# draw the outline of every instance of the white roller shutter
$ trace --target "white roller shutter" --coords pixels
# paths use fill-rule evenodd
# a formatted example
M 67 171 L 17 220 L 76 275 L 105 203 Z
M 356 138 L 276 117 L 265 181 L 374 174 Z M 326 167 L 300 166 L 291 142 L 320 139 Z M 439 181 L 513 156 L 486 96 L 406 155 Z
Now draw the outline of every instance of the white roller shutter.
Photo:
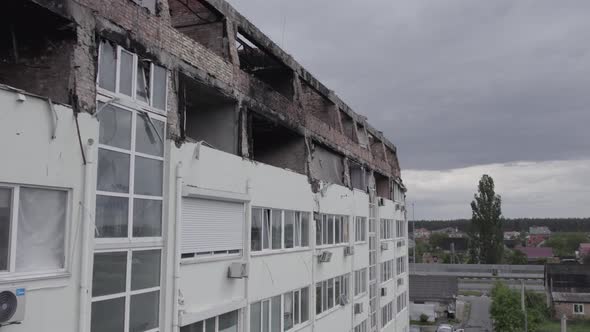
M 245 223 L 244 210 L 244 203 L 208 199 L 183 197 L 182 201 L 182 218 L 181 253 L 192 253 L 243 249 L 243 231 Z

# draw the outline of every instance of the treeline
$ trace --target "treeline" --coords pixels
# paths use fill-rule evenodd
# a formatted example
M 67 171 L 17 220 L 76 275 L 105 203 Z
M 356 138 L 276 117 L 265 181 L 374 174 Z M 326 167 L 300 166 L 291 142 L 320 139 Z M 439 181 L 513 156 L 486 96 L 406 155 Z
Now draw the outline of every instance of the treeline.
M 505 219 L 503 222 L 503 227 L 504 231 L 528 231 L 530 226 L 546 226 L 553 232 L 590 232 L 590 218 L 516 218 L 514 219 Z M 415 222 L 415 228 L 425 228 L 429 230 L 435 230 L 448 227 L 458 228 L 461 231 L 468 232 L 471 221 L 467 219 L 458 219 L 456 220 L 421 220 Z M 410 230 L 412 230 L 412 225 L 410 225 Z

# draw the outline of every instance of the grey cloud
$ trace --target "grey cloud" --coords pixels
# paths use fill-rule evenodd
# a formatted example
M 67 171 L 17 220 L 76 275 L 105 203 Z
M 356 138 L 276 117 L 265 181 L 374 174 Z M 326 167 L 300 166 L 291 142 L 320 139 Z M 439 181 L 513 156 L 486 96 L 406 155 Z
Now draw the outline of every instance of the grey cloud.
M 448 169 L 472 165 L 523 160 L 542 161 L 561 159 L 580 159 L 590 156 L 590 109 L 590 45 L 586 37 L 590 32 L 590 2 L 582 0 L 561 1 L 543 0 L 505 0 L 483 1 L 459 0 L 430 1 L 422 0 L 373 0 L 369 2 L 353 0 L 301 0 L 297 1 L 229 0 L 242 12 L 356 110 L 364 114 L 398 146 L 402 167 L 406 169 Z

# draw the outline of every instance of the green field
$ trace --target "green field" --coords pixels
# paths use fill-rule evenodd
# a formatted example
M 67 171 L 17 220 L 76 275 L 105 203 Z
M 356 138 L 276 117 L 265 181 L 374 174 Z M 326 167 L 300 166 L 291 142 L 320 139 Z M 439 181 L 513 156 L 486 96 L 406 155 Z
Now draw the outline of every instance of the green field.
M 590 322 L 579 322 L 569 321 L 567 325 L 567 332 L 586 332 L 590 331 Z M 549 321 L 539 328 L 538 332 L 560 332 L 560 321 Z

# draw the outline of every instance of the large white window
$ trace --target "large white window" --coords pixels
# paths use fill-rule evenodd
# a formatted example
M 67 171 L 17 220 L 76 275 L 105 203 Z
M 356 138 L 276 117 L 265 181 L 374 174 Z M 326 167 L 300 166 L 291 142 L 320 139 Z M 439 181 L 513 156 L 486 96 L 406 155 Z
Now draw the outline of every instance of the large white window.
M 388 281 L 392 279 L 394 275 L 394 270 L 393 272 L 394 266 L 394 261 L 393 259 L 381 263 L 381 281 L 382 283 Z
M 407 306 L 408 299 L 407 298 L 407 291 L 406 291 L 401 294 L 397 296 L 397 313 L 399 313 L 404 310 Z
M 396 259 L 396 275 L 399 275 L 407 271 L 406 258 L 406 256 L 403 256 Z
M 573 313 L 576 314 L 583 315 L 584 313 L 584 304 L 573 304 Z
M 329 279 L 316 283 L 316 315 L 336 307 L 345 305 L 349 300 L 349 296 L 350 274 L 347 274 Z
M 160 331 L 160 290 L 161 282 L 163 181 L 165 126 L 167 71 L 149 62 L 128 51 L 104 41 L 100 46 L 98 88 L 97 117 L 100 124 L 99 134 L 95 226 L 95 246 L 93 270 L 91 320 L 91 332 L 111 332 Z
M 38 187 L 0 184 L 0 275 L 4 272 L 29 273 L 46 272 L 56 272 L 65 268 L 66 244 L 66 221 L 68 217 L 68 191 L 64 190 Z
M 186 197 L 182 199 L 182 228 L 181 253 L 183 258 L 196 257 L 207 257 L 213 255 L 220 255 L 237 254 L 241 253 L 243 246 L 243 232 L 245 221 L 245 208 L 242 202 L 225 201 Z
M 395 221 L 396 225 L 396 237 L 400 238 L 402 237 L 406 237 L 407 234 L 406 229 L 406 222 L 403 220 L 397 220 Z
M 368 218 L 364 217 L 357 216 L 355 220 L 355 242 L 365 242 L 367 239 L 367 219 Z
M 279 250 L 283 249 L 304 248 L 309 247 L 309 233 L 310 213 L 306 212 L 265 208 L 254 207 L 252 211 L 251 238 L 251 250 L 256 251 Z
M 354 295 L 357 296 L 366 292 L 367 290 L 367 268 L 363 268 L 354 272 Z
M 254 303 L 250 304 L 250 332 L 289 331 L 297 328 L 309 320 L 310 298 L 309 287 L 305 287 Z
M 318 220 L 316 220 L 316 245 L 321 246 L 333 245 L 347 243 L 349 242 L 349 229 L 348 216 L 338 215 L 320 214 Z
M 393 239 L 394 237 L 394 220 L 392 219 L 380 219 L 380 239 L 383 240 Z
M 394 316 L 394 314 L 393 301 L 382 307 L 381 318 L 381 328 L 383 328 L 393 320 Z
M 239 310 L 235 310 L 230 312 L 214 317 L 185 326 L 180 328 L 180 332 L 236 332 L 241 331 L 240 326 L 241 328 Z

